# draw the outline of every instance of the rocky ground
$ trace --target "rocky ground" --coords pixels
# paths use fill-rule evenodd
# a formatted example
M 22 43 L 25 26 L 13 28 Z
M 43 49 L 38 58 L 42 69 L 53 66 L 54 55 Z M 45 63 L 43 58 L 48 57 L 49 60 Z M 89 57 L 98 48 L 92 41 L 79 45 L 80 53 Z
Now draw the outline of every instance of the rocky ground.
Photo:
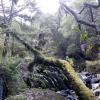
M 40 89 L 35 88 L 31 89 L 27 89 L 25 92 L 18 94 L 20 95 L 12 96 L 6 99 L 7 100 L 78 100 L 76 94 L 75 96 L 75 92 L 71 90 L 63 90 L 55 92 L 51 90 L 45 89 Z M 91 92 L 92 90 L 95 96 L 96 96 L 97 100 L 100 100 L 100 80 L 99 73 L 98 75 L 94 77 L 92 75 L 91 82 L 92 80 L 91 87 L 92 85 Z M 82 80 L 87 80 L 85 79 L 89 77 L 84 75 L 86 74 L 84 72 L 82 73 L 81 74 L 82 77 L 80 78 L 84 78 Z M 87 81 L 83 81 L 85 82 Z
M 5 100 L 68 100 L 66 98 L 60 95 L 53 91 L 49 90 L 42 89 L 38 89 L 34 88 L 35 89 L 29 89 L 19 95 L 13 96 L 10 97 Z

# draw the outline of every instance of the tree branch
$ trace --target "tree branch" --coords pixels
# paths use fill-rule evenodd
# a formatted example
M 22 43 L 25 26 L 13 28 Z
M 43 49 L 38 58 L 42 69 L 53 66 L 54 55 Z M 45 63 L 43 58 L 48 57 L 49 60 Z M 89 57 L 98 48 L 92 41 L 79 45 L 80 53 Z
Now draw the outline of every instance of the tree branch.
M 84 3 L 84 7 L 92 8 L 96 9 L 100 7 L 100 3 L 99 5 L 95 5 Z
M 34 54 L 35 60 L 38 56 L 42 56 L 42 55 L 39 51 L 34 48 L 30 47 L 32 46 L 27 43 L 17 35 L 18 34 L 13 32 L 7 31 L 8 33 L 21 43 L 30 51 Z
M 70 12 L 74 17 L 78 24 L 81 24 L 89 26 L 93 28 L 97 27 L 96 26 L 93 21 L 93 23 L 91 23 L 81 20 L 75 11 L 71 9 L 66 5 L 62 3 L 63 4 L 61 4 L 65 12 L 65 13 Z
M 1 0 L 1 5 L 4 17 L 4 23 L 6 23 L 6 19 L 4 7 L 3 2 L 3 0 Z
M 9 16 L 9 23 L 12 18 L 12 14 L 14 6 L 14 1 L 12 0 L 11 8 Z
M 16 15 L 20 12 L 26 9 L 29 4 L 26 4 L 25 6 L 16 11 L 12 12 L 9 16 L 10 19 L 11 17 Z
M 98 0 L 98 4 L 96 5 L 85 3 L 84 2 L 84 7 L 92 8 L 96 9 L 100 7 L 100 0 Z
M 83 7 L 79 13 L 80 15 L 85 9 L 85 7 Z

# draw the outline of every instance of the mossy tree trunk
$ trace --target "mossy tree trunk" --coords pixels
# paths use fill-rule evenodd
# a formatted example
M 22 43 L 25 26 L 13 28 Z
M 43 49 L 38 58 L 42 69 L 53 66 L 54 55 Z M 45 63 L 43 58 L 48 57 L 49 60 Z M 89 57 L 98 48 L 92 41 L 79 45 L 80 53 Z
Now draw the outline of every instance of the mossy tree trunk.
M 41 56 L 43 57 L 40 56 L 39 55 L 35 61 L 35 63 L 42 64 L 47 66 L 51 66 L 49 65 L 56 67 L 58 67 L 63 70 L 64 75 L 65 74 L 69 81 L 73 89 L 76 93 L 78 97 L 79 100 L 96 100 L 93 94 L 90 89 L 88 89 L 82 81 L 74 70 L 73 67 L 69 64 L 70 63 L 64 60 L 60 60 L 52 58 Z
M 20 42 L 24 45 L 25 45 L 25 47 L 31 51 L 34 55 L 34 61 L 29 65 L 29 69 L 30 69 L 34 66 L 32 66 L 34 63 L 41 64 L 48 66 L 51 66 L 49 65 L 56 67 L 58 67 L 63 70 L 63 72 L 66 76 L 70 82 L 70 85 L 71 83 L 73 89 L 76 93 L 78 97 L 79 100 L 96 100 L 95 96 L 93 94 L 90 89 L 88 89 L 79 77 L 73 68 L 67 61 L 53 58 L 51 57 L 46 57 L 40 52 L 34 48 L 33 48 L 22 40 L 23 39 L 19 39 L 21 38 L 17 36 L 17 35 L 13 33 L 10 35 L 12 35 Z

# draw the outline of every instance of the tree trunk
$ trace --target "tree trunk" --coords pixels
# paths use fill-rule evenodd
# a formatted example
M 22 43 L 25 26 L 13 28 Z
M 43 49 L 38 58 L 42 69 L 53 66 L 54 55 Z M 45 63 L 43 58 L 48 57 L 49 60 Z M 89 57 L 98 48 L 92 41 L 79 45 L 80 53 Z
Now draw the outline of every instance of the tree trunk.
M 51 66 L 49 65 L 56 67 L 58 67 L 63 70 L 64 75 L 65 74 L 69 81 L 72 86 L 73 90 L 75 91 L 77 95 L 79 100 L 96 100 L 96 99 L 93 94 L 91 90 L 86 87 L 85 85 L 74 70 L 72 66 L 66 61 L 64 60 L 60 60 L 52 58 L 41 56 L 43 57 L 39 56 L 35 61 L 35 63 L 42 64 L 48 66 L 48 65 Z

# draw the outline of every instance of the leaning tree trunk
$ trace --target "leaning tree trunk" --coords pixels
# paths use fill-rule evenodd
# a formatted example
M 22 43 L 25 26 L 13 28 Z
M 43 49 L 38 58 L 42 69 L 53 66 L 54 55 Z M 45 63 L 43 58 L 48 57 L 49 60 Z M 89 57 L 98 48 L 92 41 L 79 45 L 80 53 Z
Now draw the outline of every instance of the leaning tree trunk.
M 26 48 L 31 51 L 34 55 L 34 61 L 29 65 L 32 65 L 28 67 L 32 68 L 34 66 L 31 66 L 35 63 L 42 64 L 47 66 L 51 66 L 49 65 L 56 67 L 58 67 L 63 70 L 64 75 L 65 74 L 69 81 L 72 86 L 73 90 L 75 91 L 77 95 L 79 100 L 96 100 L 95 96 L 93 94 L 90 89 L 88 89 L 79 77 L 73 68 L 67 61 L 63 60 L 55 59 L 50 57 L 46 57 L 40 52 L 34 48 L 33 48 L 21 39 L 20 38 L 20 37 L 16 35 L 18 34 L 11 33 L 10 35 L 14 36 L 16 39 L 24 45 L 25 45 Z
M 96 100 L 91 90 L 86 87 L 85 85 L 74 70 L 72 66 L 66 61 L 64 60 L 60 60 L 52 58 L 42 56 L 38 56 L 35 60 L 34 63 L 42 64 L 47 66 L 51 66 L 49 65 L 56 67 L 58 67 L 63 70 L 64 75 L 65 74 L 69 81 L 72 86 L 73 90 L 75 91 L 77 95 L 79 100 Z

